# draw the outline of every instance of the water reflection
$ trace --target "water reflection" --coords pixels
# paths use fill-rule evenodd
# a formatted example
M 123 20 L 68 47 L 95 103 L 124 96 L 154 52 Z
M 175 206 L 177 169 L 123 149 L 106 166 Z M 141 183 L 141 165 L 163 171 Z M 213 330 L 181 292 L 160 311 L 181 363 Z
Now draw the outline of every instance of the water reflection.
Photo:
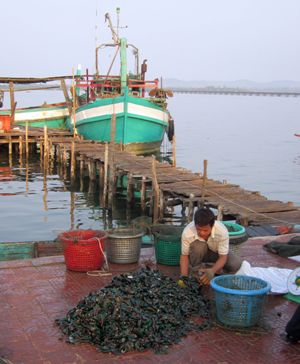
M 87 176 L 78 177 L 71 183 L 68 169 L 59 164 L 49 162 L 47 166 L 39 159 L 39 154 L 35 154 L 28 160 L 21 160 L 18 154 L 11 159 L 11 165 L 6 155 L 0 154 L 0 217 L 1 241 L 6 242 L 11 241 L 54 240 L 60 232 L 71 229 L 110 229 L 114 227 L 130 224 L 131 220 L 141 214 L 139 202 L 130 210 L 126 209 L 126 190 L 116 195 L 113 201 L 112 212 L 102 206 L 103 196 L 100 192 L 98 182 L 90 180 Z

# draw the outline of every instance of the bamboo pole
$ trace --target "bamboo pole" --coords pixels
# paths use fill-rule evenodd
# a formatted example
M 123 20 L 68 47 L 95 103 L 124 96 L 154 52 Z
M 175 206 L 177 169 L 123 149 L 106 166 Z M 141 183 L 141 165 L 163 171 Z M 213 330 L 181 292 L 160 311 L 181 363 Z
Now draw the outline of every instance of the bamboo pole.
M 205 199 L 205 190 L 207 179 L 207 166 L 208 162 L 205 158 L 204 162 L 204 166 L 203 179 L 201 195 L 201 202 L 200 204 L 203 208 L 204 205 Z

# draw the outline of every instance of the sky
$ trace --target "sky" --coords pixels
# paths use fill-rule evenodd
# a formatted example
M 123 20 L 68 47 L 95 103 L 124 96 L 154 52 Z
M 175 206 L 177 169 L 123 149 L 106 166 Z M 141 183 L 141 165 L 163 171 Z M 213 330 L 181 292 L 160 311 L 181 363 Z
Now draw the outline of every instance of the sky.
M 94 73 L 95 44 L 111 42 L 111 34 L 103 18 L 106 12 L 110 13 L 114 24 L 116 24 L 116 8 L 120 7 L 120 25 L 128 27 L 120 29 L 120 35 L 126 38 L 140 49 L 142 59 L 148 59 L 148 78 L 162 77 L 186 80 L 210 80 L 231 81 L 245 79 L 260 82 L 279 80 L 300 81 L 300 42 L 299 38 L 300 0 L 188 0 L 184 1 L 164 0 L 42 0 L 2 0 L 1 5 L 1 37 L 0 76 L 38 77 L 70 74 L 80 63 L 83 69 Z M 112 59 L 112 55 L 107 54 L 108 61 Z

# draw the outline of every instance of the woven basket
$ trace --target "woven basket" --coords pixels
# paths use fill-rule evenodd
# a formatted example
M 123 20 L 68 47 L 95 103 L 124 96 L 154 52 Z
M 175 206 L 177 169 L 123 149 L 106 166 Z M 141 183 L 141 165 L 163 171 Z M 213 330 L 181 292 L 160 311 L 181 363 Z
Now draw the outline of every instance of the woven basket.
M 215 294 L 216 308 L 217 319 L 224 325 L 234 327 L 246 327 L 253 326 L 257 324 L 261 316 L 266 294 L 271 289 L 270 284 L 261 279 L 255 277 L 236 275 L 223 275 L 215 278 L 211 282 L 211 286 L 214 290 Z
M 230 252 L 237 254 L 239 253 L 240 248 L 242 245 L 242 243 L 246 242 L 248 239 L 248 235 L 245 229 L 242 225 L 228 221 L 221 221 L 226 228 L 227 228 L 229 235 L 229 248 Z
M 108 238 L 106 246 L 107 258 L 109 262 L 123 264 L 134 263 L 138 261 L 140 256 L 141 245 L 141 241 L 143 234 L 145 233 L 134 229 L 123 228 L 125 229 L 117 229 L 110 233 L 108 233 Z
M 85 272 L 101 268 L 104 262 L 104 256 L 103 254 L 106 237 L 106 232 L 99 230 L 74 230 L 70 231 L 67 231 L 59 235 L 58 240 L 62 243 L 65 261 L 67 269 L 74 271 Z
M 175 226 L 169 225 L 156 225 L 151 228 L 154 237 L 154 241 L 156 260 L 158 264 L 166 265 L 171 266 L 179 266 L 180 262 L 181 248 L 181 235 L 184 227 Z

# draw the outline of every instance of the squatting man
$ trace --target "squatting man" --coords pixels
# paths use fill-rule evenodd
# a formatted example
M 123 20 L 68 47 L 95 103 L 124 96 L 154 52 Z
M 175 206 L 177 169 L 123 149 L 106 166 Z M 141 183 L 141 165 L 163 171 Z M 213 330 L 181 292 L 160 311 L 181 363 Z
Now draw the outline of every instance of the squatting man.
M 200 284 L 208 285 L 215 275 L 221 273 L 223 270 L 227 272 L 234 273 L 239 269 L 242 263 L 242 259 L 235 254 L 229 251 L 229 234 L 227 228 L 221 222 L 216 221 L 214 213 L 210 209 L 205 207 L 197 210 L 194 215 L 194 221 L 188 224 L 183 231 L 181 241 L 180 272 L 181 276 L 188 276 L 190 273 L 196 276 Z M 211 268 L 204 267 L 204 263 L 212 263 Z M 179 280 L 179 285 L 184 282 Z

